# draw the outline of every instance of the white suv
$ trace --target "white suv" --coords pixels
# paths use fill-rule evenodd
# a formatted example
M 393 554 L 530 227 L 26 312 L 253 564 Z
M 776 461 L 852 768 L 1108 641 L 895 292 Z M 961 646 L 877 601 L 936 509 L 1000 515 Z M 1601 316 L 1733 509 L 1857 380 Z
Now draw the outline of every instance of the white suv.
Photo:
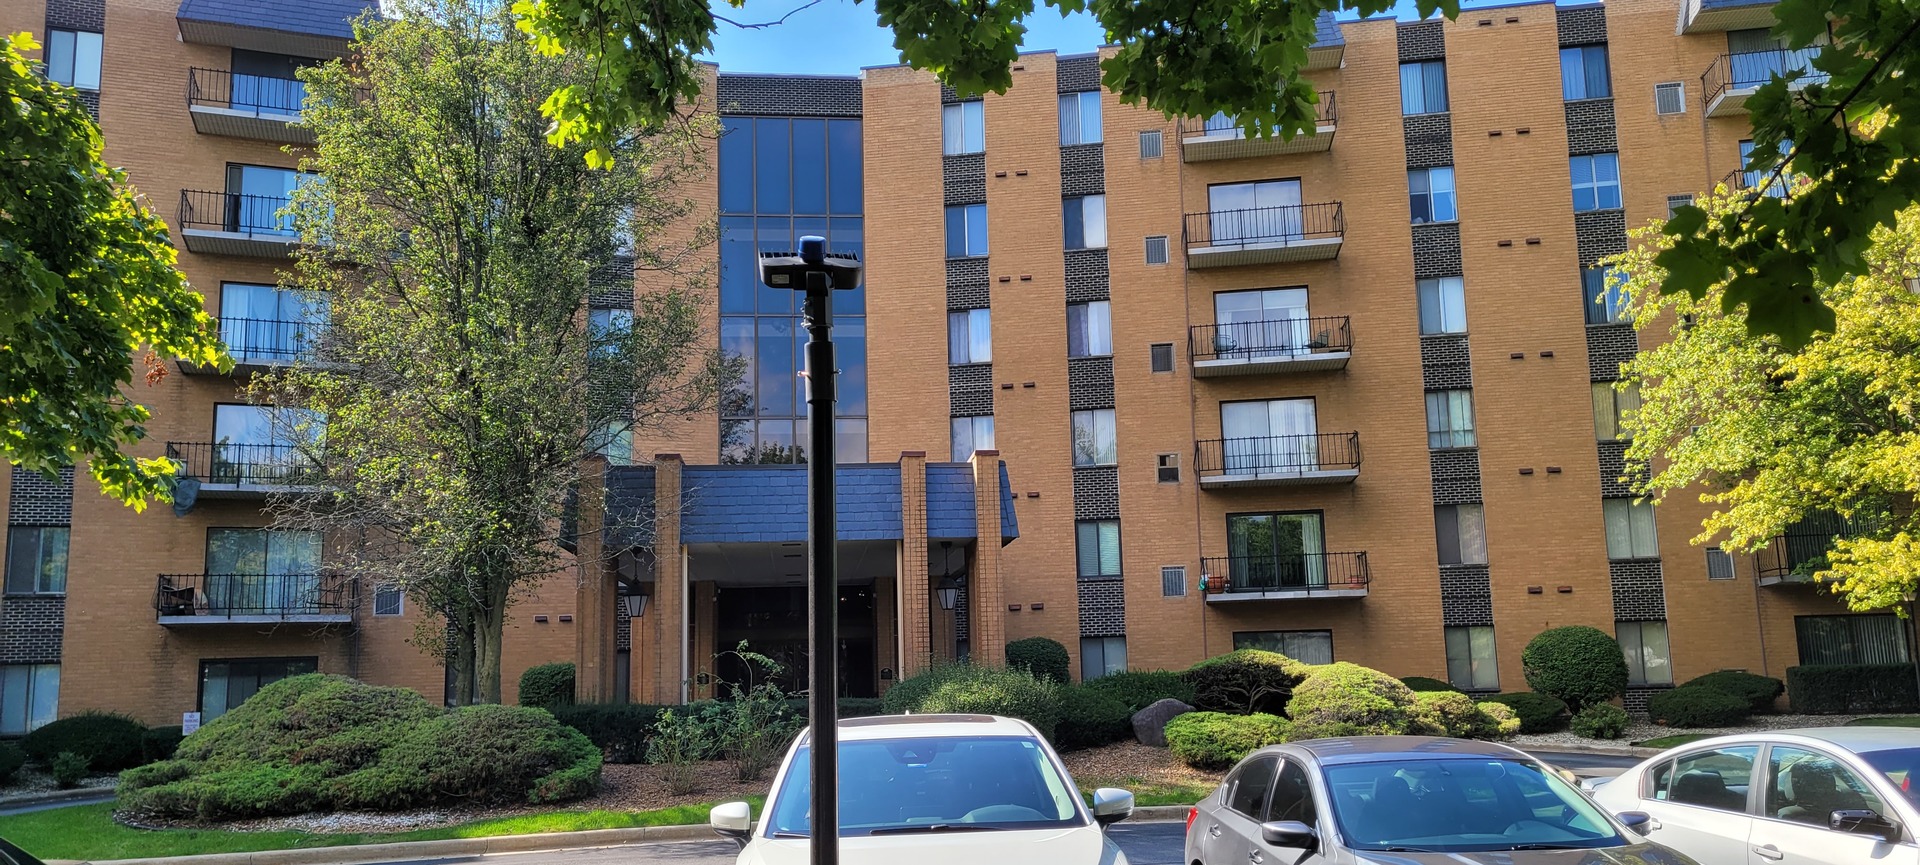
M 1112 788 L 1096 791 L 1092 808 L 1085 806 L 1071 777 L 1044 738 L 1025 721 L 981 715 L 916 715 L 854 718 L 839 722 L 840 846 L 842 861 L 852 865 L 911 862 L 917 865 L 1042 863 L 1046 865 L 1127 865 L 1127 860 L 1102 829 L 1127 817 L 1133 810 L 1133 794 Z M 742 844 L 736 865 L 799 865 L 809 860 L 810 820 L 810 738 L 804 731 L 791 747 L 776 776 L 759 825 L 754 827 L 747 802 L 726 803 L 710 811 L 713 830 Z

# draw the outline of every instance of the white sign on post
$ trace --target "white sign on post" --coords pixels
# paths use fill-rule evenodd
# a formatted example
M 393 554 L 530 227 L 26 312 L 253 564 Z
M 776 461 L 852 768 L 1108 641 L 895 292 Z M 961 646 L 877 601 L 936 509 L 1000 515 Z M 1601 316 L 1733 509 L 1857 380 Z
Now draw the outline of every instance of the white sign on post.
M 184 712 L 182 715 L 182 731 L 183 735 L 194 733 L 200 727 L 201 721 L 201 712 Z

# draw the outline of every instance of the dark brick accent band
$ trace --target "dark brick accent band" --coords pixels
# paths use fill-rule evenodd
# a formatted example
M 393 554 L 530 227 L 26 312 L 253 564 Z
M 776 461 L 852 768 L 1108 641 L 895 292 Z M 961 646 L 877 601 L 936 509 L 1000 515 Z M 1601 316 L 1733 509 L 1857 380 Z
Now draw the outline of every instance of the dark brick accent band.
M 634 309 L 635 264 L 633 259 L 625 256 L 618 256 L 607 263 L 593 270 L 589 276 L 589 306 L 593 308 Z
M 1078 580 L 1077 590 L 1080 633 L 1082 637 L 1125 636 L 1124 580 L 1116 578 Z
M 949 284 L 947 288 L 948 310 L 956 310 L 984 309 L 990 307 L 990 291 L 987 282 L 972 284 Z
M 943 181 L 944 203 L 950 205 L 982 203 L 986 202 L 984 153 L 943 156 Z
M 1609 573 L 1612 591 L 1615 620 L 1620 621 L 1658 621 L 1667 619 L 1661 564 L 1658 560 L 1609 561 Z
M 1071 304 L 1109 299 L 1109 272 L 1108 249 L 1069 250 L 1065 252 L 1065 276 L 1066 300 Z
M 1061 147 L 1061 158 L 1062 195 L 1066 197 L 1104 194 L 1104 144 L 1097 143 Z
M 1575 213 L 1575 224 L 1580 267 L 1591 267 L 1607 256 L 1625 252 L 1628 246 L 1625 210 L 1603 210 Z
M 1101 74 L 1098 55 L 1059 57 L 1055 66 L 1059 93 L 1099 90 Z
M 1632 359 L 1638 349 L 1636 336 L 1630 324 L 1589 325 L 1586 332 L 1591 381 L 1618 381 L 1621 377 L 1619 370 L 1620 365 Z
M 1462 258 L 1459 223 L 1424 223 L 1412 225 L 1412 241 L 1415 277 L 1419 279 L 1462 275 Z
M 1118 466 L 1087 466 L 1073 469 L 1074 487 L 1074 519 L 1079 520 L 1100 520 L 1119 519 Z
M 1408 168 L 1418 168 L 1448 166 L 1455 162 L 1452 149 L 1450 113 L 1438 113 L 1403 117 L 1403 134 Z
M 1444 21 L 1434 20 L 1398 25 L 1397 39 L 1399 62 L 1407 62 L 1445 58 Z
M 984 258 L 951 259 L 945 262 L 948 302 L 948 309 L 974 309 L 987 308 L 990 304 L 990 289 L 988 259 Z
M 1604 43 L 1608 40 L 1604 7 L 1598 4 L 1586 6 L 1556 9 L 1559 43 L 1562 47 Z
M 986 416 L 993 414 L 993 376 L 991 363 L 953 365 L 949 366 L 950 415 L 954 417 Z
M 1463 335 L 1439 335 L 1421 337 L 1421 352 L 1423 387 L 1428 391 L 1467 388 L 1471 386 L 1471 366 L 1469 354 L 1468 338 Z
M 943 83 L 940 87 L 940 96 L 942 104 L 954 104 L 967 100 L 962 100 L 955 89 Z
M 97 124 L 100 119 L 100 97 L 97 91 L 77 90 L 77 96 L 86 107 Z
M 35 472 L 16 467 L 12 469 L 8 519 L 9 525 L 31 525 L 62 526 L 71 524 L 74 486 L 74 469 L 69 467 L 58 470 L 58 480 L 50 480 Z
M 615 606 L 615 651 L 631 651 L 632 645 L 632 638 L 631 619 L 620 613 L 619 601 L 616 597 L 612 602 Z
M 1564 104 L 1570 155 L 1587 155 L 1599 153 L 1614 152 L 1618 150 L 1614 104 L 1611 97 L 1571 101 Z
M 1077 357 L 1069 359 L 1068 378 L 1070 411 L 1111 408 L 1115 406 L 1112 357 Z
M 1471 504 L 1482 502 L 1481 476 L 1477 448 L 1430 450 L 1430 472 L 1434 504 L 1439 505 Z
M 846 77 L 722 74 L 717 78 L 716 99 L 718 113 L 740 115 L 807 116 L 859 118 L 862 114 L 863 99 L 861 82 L 858 78 Z
M 61 659 L 63 638 L 65 598 L 61 596 L 15 596 L 0 599 L 0 664 L 58 663 Z
M 967 584 L 963 581 L 958 589 L 954 613 L 955 619 L 955 639 L 964 642 L 970 638 L 970 621 L 971 617 L 970 596 Z
M 1626 689 L 1622 698 L 1623 707 L 1631 716 L 1645 718 L 1648 714 L 1648 703 L 1653 695 L 1672 689 L 1672 685 L 1649 685 L 1645 686 L 1631 686 Z
M 1636 487 L 1645 483 L 1647 479 L 1645 467 L 1640 467 L 1637 471 L 1629 472 L 1626 465 L 1625 454 L 1630 442 L 1622 440 L 1611 440 L 1597 442 L 1601 497 L 1605 498 L 1620 497 L 1630 497 L 1638 495 Z
M 50 0 L 46 5 L 46 23 L 49 28 L 104 32 L 106 0 Z
M 1489 566 L 1481 565 L 1449 565 L 1439 567 L 1439 577 L 1444 627 L 1487 626 L 1493 625 Z

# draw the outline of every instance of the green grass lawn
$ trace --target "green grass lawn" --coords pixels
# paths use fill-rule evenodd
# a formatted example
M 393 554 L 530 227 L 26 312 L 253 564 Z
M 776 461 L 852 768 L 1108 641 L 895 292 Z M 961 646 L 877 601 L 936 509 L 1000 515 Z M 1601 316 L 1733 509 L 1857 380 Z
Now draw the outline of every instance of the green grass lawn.
M 1634 746 L 1643 747 L 1665 749 L 1712 737 L 1720 734 L 1675 734 L 1632 743 Z
M 1920 728 L 1920 716 L 1890 716 L 1858 718 L 1847 722 L 1846 726 L 1874 726 Z
M 1198 802 L 1214 790 L 1217 784 L 1211 783 L 1182 783 L 1162 784 L 1150 783 L 1138 778 L 1122 777 L 1094 779 L 1086 782 L 1083 791 L 1090 803 L 1093 790 L 1099 787 L 1116 787 L 1134 793 L 1136 807 L 1175 805 L 1188 807 Z
M 592 811 L 563 811 L 477 821 L 453 826 L 394 833 L 318 834 L 292 831 L 255 833 L 212 830 L 136 830 L 112 822 L 110 803 L 56 809 L 0 818 L 0 835 L 41 859 L 108 859 L 324 847 L 376 843 L 437 840 L 632 827 L 705 824 L 710 805 L 689 805 L 642 812 Z M 750 797 L 757 813 L 763 800 Z

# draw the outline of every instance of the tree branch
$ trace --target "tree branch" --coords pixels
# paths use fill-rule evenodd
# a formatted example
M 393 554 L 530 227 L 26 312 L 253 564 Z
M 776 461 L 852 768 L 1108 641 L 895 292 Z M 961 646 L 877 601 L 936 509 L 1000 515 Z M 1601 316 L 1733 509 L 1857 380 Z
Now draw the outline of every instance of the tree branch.
M 744 24 L 716 14 L 711 16 L 716 20 L 744 30 L 753 30 L 769 28 L 783 24 L 790 18 L 801 11 L 819 4 L 822 0 L 809 0 L 801 5 L 794 8 L 776 20 L 758 23 Z

